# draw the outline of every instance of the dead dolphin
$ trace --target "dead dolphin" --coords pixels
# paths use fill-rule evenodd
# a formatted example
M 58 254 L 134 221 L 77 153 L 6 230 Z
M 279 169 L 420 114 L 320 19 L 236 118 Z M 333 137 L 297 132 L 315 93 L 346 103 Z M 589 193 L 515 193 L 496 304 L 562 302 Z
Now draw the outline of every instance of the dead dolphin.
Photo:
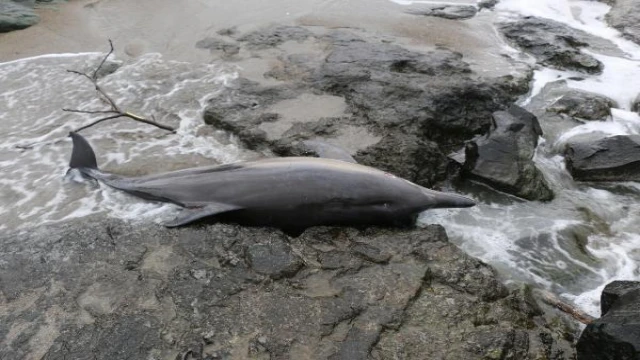
M 374 168 L 335 159 L 300 157 L 273 158 L 214 166 L 193 168 L 153 175 L 127 178 L 99 170 L 93 149 L 82 135 L 72 132 L 73 148 L 69 166 L 87 177 L 98 180 L 109 186 L 148 200 L 170 202 L 185 208 L 179 217 L 164 225 L 168 227 L 177 227 L 202 219 L 256 226 L 267 226 L 279 228 L 291 236 L 298 236 L 308 227 L 323 225 L 339 225 L 350 226 L 367 225 L 390 226 L 409 226 L 414 224 L 418 214 L 425 210 L 434 208 L 467 207 L 476 205 L 471 199 L 458 195 L 433 191 Z

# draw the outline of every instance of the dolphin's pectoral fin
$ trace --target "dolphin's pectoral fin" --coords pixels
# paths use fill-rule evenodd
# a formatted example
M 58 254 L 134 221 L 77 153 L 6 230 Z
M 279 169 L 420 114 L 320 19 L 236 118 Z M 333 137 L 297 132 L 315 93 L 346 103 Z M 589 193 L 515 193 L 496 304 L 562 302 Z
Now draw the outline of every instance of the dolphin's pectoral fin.
M 310 151 L 316 153 L 318 157 L 325 158 L 340 160 L 347 162 L 353 163 L 357 163 L 355 159 L 350 155 L 348 151 L 338 146 L 320 141 L 316 140 L 306 140 L 301 142 L 302 145 L 305 150 Z
M 170 228 L 182 226 L 201 219 L 223 213 L 240 209 L 242 207 L 223 203 L 212 203 L 205 206 L 196 208 L 189 208 L 182 210 L 181 214 L 174 219 L 163 223 L 164 226 Z

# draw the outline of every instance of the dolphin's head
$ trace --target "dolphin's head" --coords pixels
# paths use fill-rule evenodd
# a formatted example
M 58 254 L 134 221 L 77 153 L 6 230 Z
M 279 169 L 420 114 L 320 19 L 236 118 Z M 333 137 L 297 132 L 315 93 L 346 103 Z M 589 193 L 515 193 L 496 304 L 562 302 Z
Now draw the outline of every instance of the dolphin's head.
M 476 205 L 475 201 L 467 197 L 461 195 L 436 191 L 424 188 L 421 187 L 422 192 L 427 198 L 428 205 L 428 209 L 441 208 L 462 208 L 471 207 Z

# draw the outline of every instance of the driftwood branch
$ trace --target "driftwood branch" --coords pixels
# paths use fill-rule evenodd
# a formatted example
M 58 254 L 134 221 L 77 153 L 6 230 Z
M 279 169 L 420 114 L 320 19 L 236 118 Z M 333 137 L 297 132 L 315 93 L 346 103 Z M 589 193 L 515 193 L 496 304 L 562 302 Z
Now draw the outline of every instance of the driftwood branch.
M 93 114 L 110 114 L 91 123 L 71 131 L 78 132 L 105 121 L 123 117 L 127 118 L 163 129 L 172 132 L 176 132 L 173 127 L 156 122 L 155 119 L 149 119 L 142 116 L 136 115 L 130 112 L 121 110 L 114 100 L 102 89 L 98 83 L 98 74 L 109 56 L 113 53 L 114 49 L 112 41 L 109 39 L 110 50 L 97 67 L 91 74 L 89 74 L 74 70 L 67 70 L 67 72 L 82 76 L 88 79 L 94 85 L 95 89 L 101 97 L 109 105 L 110 109 L 106 110 L 84 110 L 64 108 L 62 110 L 66 112 Z
M 584 312 L 578 309 L 573 306 L 563 302 L 554 295 L 547 291 L 539 291 L 539 295 L 544 302 L 570 315 L 575 319 L 580 322 L 584 324 L 589 324 L 593 322 L 595 318 Z
M 176 131 L 173 127 L 163 124 L 157 122 L 152 115 L 151 119 L 127 111 L 123 111 L 111 97 L 102 89 L 98 83 L 98 75 L 108 58 L 114 51 L 113 43 L 109 39 L 110 50 L 102 59 L 98 66 L 90 74 L 74 70 L 67 70 L 67 72 L 81 76 L 89 80 L 94 85 L 95 89 L 99 95 L 108 105 L 110 109 L 98 110 L 85 110 L 66 108 L 61 109 L 65 112 L 96 115 L 97 114 L 104 114 L 105 116 L 88 124 L 71 131 L 78 132 L 98 124 L 106 121 L 124 117 L 135 121 L 154 126 L 173 133 Z M 32 143 L 15 145 L 15 148 L 23 150 L 31 149 L 37 145 L 57 144 L 63 139 L 49 139 L 51 140 L 40 141 Z

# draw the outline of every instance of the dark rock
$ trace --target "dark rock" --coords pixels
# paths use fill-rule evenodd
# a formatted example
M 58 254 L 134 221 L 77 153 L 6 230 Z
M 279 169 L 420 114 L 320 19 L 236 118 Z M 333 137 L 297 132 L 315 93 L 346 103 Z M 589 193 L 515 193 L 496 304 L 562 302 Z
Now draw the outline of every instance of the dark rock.
M 640 94 L 638 94 L 634 100 L 631 107 L 632 111 L 635 111 L 639 113 L 640 115 Z
M 608 137 L 597 141 L 577 141 L 568 144 L 565 151 L 566 167 L 575 180 L 584 181 L 636 181 L 640 180 L 640 135 L 621 135 Z
M 302 260 L 292 252 L 291 248 L 280 239 L 278 239 L 265 244 L 258 244 L 250 246 L 247 250 L 247 257 L 250 265 L 256 272 L 267 275 L 275 279 L 283 277 L 292 277 L 303 265 Z
M 640 289 L 637 282 L 635 288 L 620 294 L 618 299 L 613 303 L 604 315 L 587 326 L 582 333 L 576 345 L 578 358 L 582 360 L 640 359 Z
M 373 166 L 429 187 L 445 179 L 448 161 L 445 155 L 477 134 L 485 133 L 490 128 L 490 114 L 506 107 L 528 88 L 529 73 L 519 77 L 479 78 L 462 59 L 460 54 L 441 48 L 423 53 L 414 52 L 393 44 L 367 41 L 349 32 L 332 32 L 322 37 L 328 50 L 325 58 L 313 60 L 303 56 L 290 55 L 279 70 L 270 72 L 271 76 L 289 80 L 287 85 L 265 86 L 243 79 L 238 79 L 224 91 L 212 97 L 204 113 L 204 122 L 237 135 L 251 150 L 270 151 L 282 156 L 299 155 L 303 152 L 296 144 L 301 140 L 320 140 L 344 148 L 360 163 Z M 318 99 L 320 105 L 310 105 L 328 109 L 343 109 L 338 112 L 315 118 L 306 117 L 292 118 L 280 109 L 291 108 L 291 104 L 304 103 L 310 99 Z M 289 31 L 306 34 L 305 30 Z
M 472 141 L 466 144 L 464 158 L 454 157 L 455 160 L 462 164 L 463 176 L 485 183 L 499 190 L 530 200 L 551 200 L 554 196 L 541 172 L 537 168 L 533 162 L 533 158 L 538 139 L 542 134 L 537 118 L 532 114 L 514 104 L 508 111 L 499 111 L 493 114 L 494 126 L 488 135 L 477 140 Z
M 221 51 L 227 56 L 236 55 L 240 50 L 239 46 L 217 38 L 208 37 L 197 42 L 195 47 L 202 49 L 207 49 L 211 51 Z
M 0 3 L 0 33 L 23 29 L 27 28 L 39 22 L 39 17 L 28 4 L 24 4 L 8 0 L 2 0 Z
M 379 249 L 363 243 L 357 243 L 359 244 L 354 244 L 351 248 L 352 253 L 360 256 L 366 260 L 376 263 L 387 263 L 391 256 L 392 255 L 384 253 Z
M 563 359 L 571 359 L 571 345 L 540 316 L 520 310 L 491 267 L 468 256 L 447 240 L 443 227 L 433 226 L 415 230 L 314 228 L 285 244 L 283 234 L 273 230 L 222 225 L 167 230 L 156 225 L 136 226 L 113 220 L 84 219 L 80 222 L 43 226 L 23 233 L 0 234 L 0 334 L 2 341 L 0 357 L 8 359 L 29 358 L 60 359 L 157 359 L 254 357 L 299 359 L 311 353 L 315 359 L 387 358 L 401 353 L 405 359 L 483 359 L 499 350 L 504 354 L 518 354 L 525 358 L 542 358 L 549 352 L 535 341 L 542 333 L 554 347 L 567 350 Z M 285 271 L 290 277 L 272 277 L 286 268 L 298 270 Z M 361 266 L 363 256 L 377 261 Z M 327 259 L 336 259 L 337 266 L 328 266 Z M 298 263 L 305 258 L 305 267 L 290 265 Z
M 623 36 L 636 43 L 640 44 L 640 2 L 633 0 L 614 0 L 606 2 L 613 7 L 606 16 L 607 23 L 621 32 L 622 32 Z
M 425 16 L 432 16 L 455 20 L 460 20 L 472 18 L 477 14 L 477 7 L 469 5 L 426 5 L 422 4 L 418 6 L 413 5 L 404 11 L 410 14 Z
M 601 297 L 601 316 L 604 316 L 619 298 L 625 294 L 631 291 L 635 290 L 640 289 L 640 282 L 634 281 L 613 281 L 606 286 L 603 290 Z
M 479 9 L 492 9 L 497 5 L 499 1 L 497 0 L 482 0 L 478 2 L 477 5 Z
M 611 107 L 618 107 L 614 101 L 601 95 L 568 87 L 566 81 L 562 80 L 548 83 L 543 88 L 524 108 L 537 116 L 547 144 L 544 149 L 561 155 L 564 151 L 564 144 L 556 142 L 564 133 L 577 126 L 584 124 L 584 121 L 595 120 L 605 120 L 611 113 Z
M 522 49 L 535 57 L 541 64 L 560 69 L 567 69 L 591 73 L 601 73 L 604 65 L 595 58 L 580 51 L 581 48 L 589 47 L 589 35 L 580 30 L 574 29 L 564 24 L 552 20 L 534 17 L 525 17 L 515 22 L 501 23 L 498 27 L 505 37 Z
M 244 42 L 251 47 L 259 48 L 272 47 L 283 43 L 287 41 L 303 41 L 314 35 L 312 32 L 304 28 L 295 26 L 274 26 L 271 27 L 255 31 L 240 37 L 238 41 Z
M 553 112 L 563 114 L 583 120 L 604 120 L 611 115 L 611 108 L 618 105 L 612 100 L 602 95 L 580 90 L 572 89 L 567 91 L 551 104 L 547 110 Z

